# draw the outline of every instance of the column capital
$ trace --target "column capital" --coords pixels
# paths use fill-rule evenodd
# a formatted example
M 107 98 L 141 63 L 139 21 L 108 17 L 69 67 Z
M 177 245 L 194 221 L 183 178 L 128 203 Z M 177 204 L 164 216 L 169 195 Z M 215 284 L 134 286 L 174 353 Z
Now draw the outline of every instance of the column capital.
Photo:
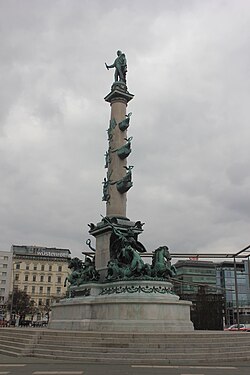
M 111 88 L 111 92 L 104 98 L 104 100 L 112 104 L 113 102 L 120 101 L 125 103 L 126 104 L 131 100 L 133 99 L 134 95 L 128 92 L 127 87 L 123 82 L 114 82 Z

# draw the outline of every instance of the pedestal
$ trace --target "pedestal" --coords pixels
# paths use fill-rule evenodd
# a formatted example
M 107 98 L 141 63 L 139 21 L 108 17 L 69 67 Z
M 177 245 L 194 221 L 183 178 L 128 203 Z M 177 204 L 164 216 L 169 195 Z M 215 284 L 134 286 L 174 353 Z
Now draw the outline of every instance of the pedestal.
M 75 297 L 62 300 L 52 307 L 52 316 L 48 327 L 52 329 L 70 330 L 112 332 L 164 332 L 193 331 L 193 325 L 190 319 L 190 308 L 191 302 L 179 300 L 179 297 L 172 293 L 172 284 L 165 281 L 160 281 L 123 281 L 110 283 L 96 284 L 88 284 L 78 287 L 72 287 L 71 292 Z
M 101 282 L 105 281 L 105 277 L 107 276 L 107 266 L 110 259 L 114 258 L 116 254 L 111 253 L 111 240 L 112 233 L 114 228 L 122 232 L 126 233 L 129 228 L 133 228 L 133 231 L 137 236 L 143 231 L 142 228 L 135 228 L 135 222 L 131 221 L 127 218 L 120 218 L 112 217 L 107 219 L 113 224 L 111 224 L 103 219 L 103 221 L 98 223 L 95 228 L 88 232 L 96 238 L 96 242 L 95 263 L 96 269 L 100 274 L 100 280 Z

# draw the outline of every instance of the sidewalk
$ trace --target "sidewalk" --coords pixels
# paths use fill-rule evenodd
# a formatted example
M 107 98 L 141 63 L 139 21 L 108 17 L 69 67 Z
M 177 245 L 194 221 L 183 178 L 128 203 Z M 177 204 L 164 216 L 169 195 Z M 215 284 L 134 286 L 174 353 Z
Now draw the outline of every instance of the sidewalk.
M 66 361 L 56 360 L 40 358 L 32 357 L 24 357 L 8 356 L 0 353 L 0 364 L 10 364 L 37 363 L 64 363 L 68 361 Z
M 99 366 L 102 364 L 100 363 L 90 363 L 83 361 L 84 362 L 78 361 L 76 362 L 67 360 L 63 361 L 59 360 L 47 359 L 32 357 L 17 357 L 7 356 L 0 353 L 0 365 L 3 364 L 31 364 L 29 363 L 37 364 L 48 363 L 46 364 L 59 363 L 66 363 L 79 364 L 77 365 L 83 364 L 93 366 Z M 221 367 L 225 366 L 234 367 L 249 367 L 250 369 L 250 361 L 235 362 L 231 361 L 233 362 L 221 362 L 220 364 L 216 364 L 216 366 Z M 207 363 L 202 363 L 197 362 L 197 364 L 192 366 L 203 367 L 210 367 L 214 365 L 211 362 Z M 182 364 L 181 367 L 185 367 L 185 364 Z M 131 364 L 127 364 L 128 366 L 132 365 L 132 362 Z M 125 365 L 123 364 L 123 366 L 127 366 Z M 113 366 L 117 366 L 117 363 L 116 365 Z M 156 365 L 155 362 L 154 365 Z

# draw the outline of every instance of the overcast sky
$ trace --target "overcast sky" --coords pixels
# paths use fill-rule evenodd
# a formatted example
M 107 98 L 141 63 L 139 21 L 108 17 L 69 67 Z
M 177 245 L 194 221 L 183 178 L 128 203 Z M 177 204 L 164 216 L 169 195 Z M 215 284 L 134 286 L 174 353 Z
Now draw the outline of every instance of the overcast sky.
M 128 218 L 146 223 L 140 240 L 149 251 L 166 243 L 172 252 L 235 252 L 250 244 L 250 154 L 249 150 L 250 128 L 250 2 L 246 0 L 69 0 L 0 0 L 0 250 L 9 250 L 12 244 L 70 248 L 73 256 L 80 256 L 82 251 L 87 250 L 85 243 L 89 236 L 87 223 L 98 222 L 105 213 L 105 204 L 102 200 L 102 181 L 105 176 L 104 157 L 108 145 L 106 130 L 109 126 L 110 106 L 103 99 L 110 91 L 114 71 L 105 69 L 104 63 L 113 64 L 117 49 L 124 51 L 128 61 L 128 90 L 135 95 L 127 110 L 133 113 L 128 135 L 133 136 L 132 151 L 127 164 L 133 165 L 133 187 L 128 193 Z

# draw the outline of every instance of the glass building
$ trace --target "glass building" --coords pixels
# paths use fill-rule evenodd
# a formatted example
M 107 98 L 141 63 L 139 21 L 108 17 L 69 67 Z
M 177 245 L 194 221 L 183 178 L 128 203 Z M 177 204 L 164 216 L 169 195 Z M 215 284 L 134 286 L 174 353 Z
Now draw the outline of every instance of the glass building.
M 194 294 L 198 292 L 202 287 L 206 289 L 209 293 L 217 293 L 216 284 L 216 267 L 214 263 L 210 261 L 186 260 L 179 260 L 175 265 L 177 272 L 175 287 L 176 294 Z
M 238 303 L 240 318 L 241 322 L 250 323 L 250 284 L 249 265 L 247 260 L 240 262 L 236 262 L 234 267 L 234 262 L 230 261 L 226 261 L 216 264 L 217 272 L 217 286 L 221 287 L 224 291 L 226 311 L 226 319 L 227 325 L 236 323 L 236 301 L 235 268 L 236 268 L 237 285 L 238 293 Z

